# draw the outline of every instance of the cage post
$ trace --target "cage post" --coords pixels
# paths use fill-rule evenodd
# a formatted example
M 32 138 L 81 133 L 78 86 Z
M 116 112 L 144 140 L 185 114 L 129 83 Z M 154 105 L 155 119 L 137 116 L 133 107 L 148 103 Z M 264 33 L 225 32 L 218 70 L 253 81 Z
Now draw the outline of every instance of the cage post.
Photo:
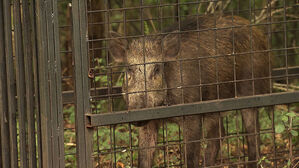
M 28 145 L 28 164 L 30 168 L 37 168 L 36 149 L 35 127 L 34 110 L 34 95 L 33 64 L 33 60 L 32 62 L 33 57 L 34 50 L 35 48 L 32 41 L 32 33 L 31 28 L 32 24 L 31 23 L 32 21 L 30 17 L 29 2 L 29 0 L 23 0 L 22 7 L 23 11 L 22 20 L 23 24 L 22 25 L 23 37 L 24 59 L 25 76 L 26 82 L 26 115 L 27 119 Z M 32 2 L 31 5 L 33 5 Z
M 21 20 L 20 1 L 18 0 L 14 0 L 13 3 L 13 11 L 14 33 L 14 44 L 16 63 L 16 80 L 17 96 L 17 100 L 19 127 L 19 139 L 20 159 L 20 163 L 21 167 L 27 168 L 28 166 L 26 148 L 26 143 L 27 145 L 26 138 L 26 125 L 25 120 L 26 122 L 25 107 L 25 83 L 24 62 L 24 55 L 22 41 L 22 31 L 21 24 L 22 26 Z
M 85 114 L 89 114 L 90 95 L 89 88 L 88 69 L 89 58 L 88 54 L 87 37 L 87 25 L 86 0 L 73 0 L 72 4 L 73 28 L 73 51 L 74 55 L 73 59 L 74 63 L 75 93 L 75 104 L 76 128 L 76 132 L 77 156 L 79 156 L 77 160 L 77 166 L 80 168 L 89 168 L 93 167 L 92 153 L 93 129 L 85 127 L 87 124 Z
M 7 98 L 7 94 L 6 89 L 7 91 L 6 80 L 6 73 L 5 54 L 5 50 L 4 52 L 5 45 L 4 40 L 5 42 L 4 33 L 4 26 L 0 26 L 0 138 L 0 167 L 10 167 L 10 155 L 9 146 L 6 144 L 9 144 L 9 123 L 5 120 L 8 120 L 8 106 L 7 102 L 8 102 Z M 3 3 L 0 3 L 0 25 L 4 25 L 3 16 Z
M 62 109 L 61 94 L 61 77 L 59 49 L 59 45 L 57 36 L 58 32 L 58 17 L 56 1 L 45 0 L 47 1 L 37 0 L 36 3 L 36 13 L 37 31 L 38 53 L 39 88 L 41 131 L 42 163 L 43 167 L 64 167 L 64 154 Z
M 11 16 L 11 5 L 10 0 L 4 0 L 3 3 L 3 7 L 4 27 L 4 36 L 5 50 L 4 48 L 5 53 L 6 75 L 6 79 L 5 79 L 7 86 L 8 113 L 9 133 L 9 150 L 8 154 L 10 154 L 10 163 L 11 167 L 17 167 L 18 165 L 18 159 L 17 138 L 16 117 L 16 102 L 15 95 L 16 97 L 15 74 L 13 56 L 12 49 L 13 51 L 12 44 L 12 37 Z
M 40 106 L 40 101 L 39 86 L 38 67 L 38 52 L 37 39 L 36 14 L 35 16 L 36 10 L 36 0 L 29 0 L 30 2 L 29 10 L 30 12 L 30 19 L 32 20 L 31 25 L 32 35 L 31 33 L 32 43 L 32 61 L 33 67 L 32 65 L 33 71 L 34 89 L 35 97 L 34 97 L 36 120 L 36 124 L 37 130 L 36 128 L 37 139 L 37 143 L 38 151 L 37 149 L 38 157 L 38 165 L 42 165 L 42 154 L 41 126 Z

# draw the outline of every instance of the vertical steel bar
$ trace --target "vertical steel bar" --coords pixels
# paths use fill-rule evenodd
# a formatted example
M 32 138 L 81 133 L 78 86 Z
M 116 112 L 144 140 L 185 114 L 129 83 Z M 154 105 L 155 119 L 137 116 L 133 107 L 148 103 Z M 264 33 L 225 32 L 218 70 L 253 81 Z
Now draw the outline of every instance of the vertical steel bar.
M 271 0 L 267 0 L 267 28 L 268 38 L 267 40 L 268 44 L 267 49 L 269 50 L 268 54 L 269 68 L 268 66 L 269 74 L 269 88 L 270 88 L 269 92 L 271 95 L 272 91 L 272 69 L 271 65 L 272 63 L 271 58 L 272 60 L 271 56 L 272 40 L 272 32 L 271 27 L 272 23 L 271 8 L 271 2 L 272 2 Z
M 43 167 L 64 167 L 64 153 L 63 130 L 63 126 L 61 94 L 61 76 L 59 51 L 58 36 L 58 29 L 57 2 L 48 0 L 46 1 L 41 1 L 36 1 L 37 10 L 36 12 L 38 36 L 38 48 L 39 78 L 40 86 L 39 84 L 40 94 L 41 120 L 42 145 L 43 159 Z
M 57 114 L 57 127 L 52 130 L 54 135 L 56 132 L 56 138 L 58 142 L 59 166 L 59 167 L 64 168 L 65 164 L 64 160 L 64 123 L 63 110 L 62 97 L 62 93 L 61 78 L 62 80 L 61 74 L 62 76 L 61 69 L 61 59 L 59 49 L 59 32 L 58 13 L 58 9 L 57 1 L 59 0 L 52 0 L 53 5 L 53 9 L 52 14 L 54 14 L 54 18 L 52 18 L 53 27 L 54 35 L 54 60 L 53 65 L 55 76 L 53 80 L 53 85 L 56 85 L 56 90 L 53 90 L 54 95 L 55 93 L 57 103 L 55 111 Z
M 124 28 L 123 33 L 124 31 L 123 35 L 126 36 L 126 30 L 127 32 L 126 25 L 126 21 L 127 23 L 126 18 L 126 10 L 124 10 L 122 11 L 123 15 L 123 30 Z M 125 0 L 122 0 L 122 7 L 125 8 L 126 6 Z
M 243 148 L 242 148 L 244 156 L 243 157 L 243 161 L 245 162 L 246 161 L 245 152 L 245 138 L 247 137 L 242 136 L 242 144 Z M 244 124 L 241 125 L 242 129 L 241 127 L 242 133 L 246 132 Z
M 214 29 L 215 27 L 214 32 L 214 49 L 215 51 L 214 56 L 218 55 L 217 42 L 217 17 L 215 9 L 216 11 L 216 2 L 213 2 L 214 14 L 213 12 L 214 22 Z M 217 99 L 221 98 L 220 97 L 220 94 L 219 89 L 220 91 L 219 84 L 219 76 L 218 59 L 216 56 L 215 61 L 216 67 L 215 72 L 216 70 L 216 87 Z
M 113 87 L 112 78 L 112 69 L 113 68 L 109 67 L 108 66 L 106 74 L 107 78 L 107 81 L 108 93 L 106 94 L 110 95 L 112 92 L 112 85 Z M 108 26 L 105 28 L 107 28 L 107 32 L 110 32 L 110 15 L 111 1 L 108 1 L 107 4 L 106 9 L 108 9 L 107 16 L 106 20 L 107 18 Z M 113 112 L 113 100 L 111 96 L 108 96 L 108 112 Z M 109 65 L 109 54 L 107 49 L 106 52 L 106 65 Z
M 249 27 L 250 31 L 250 37 L 249 35 L 250 46 L 250 57 L 251 63 L 250 61 L 251 71 L 251 76 L 252 82 L 251 80 L 252 86 L 252 95 L 255 95 L 255 90 L 254 73 L 254 66 L 253 49 L 253 43 L 252 45 L 253 41 L 252 39 L 253 37 L 252 30 L 252 26 Z M 255 14 L 255 2 L 254 0 L 252 5 L 251 0 L 249 2 L 249 17 L 250 25 L 253 24 L 255 24 L 255 15 L 253 15 L 253 19 L 254 21 L 252 24 L 252 10 Z
M 97 152 L 98 154 L 96 160 L 97 158 L 98 165 L 101 165 L 100 159 L 101 155 L 100 150 L 100 140 L 99 135 L 100 137 L 99 131 L 102 129 L 96 128 L 96 133 L 97 141 L 96 139 L 97 148 Z M 93 41 L 89 43 L 90 48 L 92 49 L 91 56 L 90 67 L 96 69 L 95 60 L 95 56 L 94 41 Z M 87 30 L 90 30 L 89 26 L 90 22 L 91 24 L 95 22 L 94 19 L 93 14 L 89 14 L 91 15 L 87 15 L 87 18 L 89 22 L 87 24 Z M 98 81 L 97 83 L 96 78 L 93 78 L 91 81 L 91 86 L 94 92 L 95 93 L 96 93 L 97 85 Z M 92 0 L 88 0 L 87 5 L 87 10 L 94 10 L 94 5 L 93 7 L 94 1 Z M 100 103 L 100 102 L 96 100 L 91 100 L 94 102 L 92 102 L 95 109 L 94 109 L 96 114 L 98 114 L 98 111 L 97 104 Z M 88 38 L 94 39 L 96 38 L 96 34 L 95 36 L 94 31 L 92 31 L 92 33 L 88 35 L 90 37 Z M 106 16 L 108 12 L 105 12 Z M 103 20 L 107 20 L 106 18 Z M 91 112 L 94 113 L 94 111 Z M 105 23 L 104 26 L 105 28 Z M 107 6 L 106 4 L 105 6 Z
M 115 127 L 114 125 L 110 125 L 110 147 L 111 167 L 116 168 L 116 162 L 115 145 Z M 106 22 L 108 23 L 107 27 L 105 27 L 107 33 L 109 33 L 110 27 L 110 11 L 111 5 L 109 0 L 105 0 L 105 8 L 107 11 L 105 17 Z M 108 107 L 107 111 L 110 112 L 110 96 L 108 96 Z M 109 65 L 108 58 L 108 50 L 106 50 L 106 61 L 107 65 Z M 108 76 L 107 78 L 108 86 L 107 84 L 108 90 L 108 95 L 110 95 L 109 80 Z M 109 73 L 105 74 L 108 75 L 108 74 Z
M 145 27 L 144 24 L 144 15 L 143 0 L 139 0 L 139 4 L 140 18 L 140 26 L 142 38 L 142 50 L 143 58 L 144 80 L 144 102 L 147 102 L 147 96 L 148 92 L 147 87 L 147 81 L 146 66 L 147 62 L 145 53 L 145 39 L 147 34 L 145 33 L 144 28 Z
M 286 77 L 286 82 L 287 86 L 286 87 L 288 92 L 289 87 L 288 66 L 288 57 L 287 42 L 287 26 L 286 11 L 287 10 L 286 7 L 286 0 L 283 0 L 283 18 L 284 24 L 283 24 L 284 40 L 284 48 L 283 52 L 284 50 L 285 60 L 285 64 L 286 68 L 285 66 L 286 71 L 285 69 L 286 75 L 285 73 Z
M 272 54 L 271 55 L 272 43 L 272 7 L 271 2 L 272 4 L 272 0 L 267 0 L 267 26 L 268 40 L 267 38 L 268 45 L 267 47 L 269 51 L 268 54 L 269 67 L 268 67 L 270 79 L 269 77 L 269 92 L 271 95 L 272 91 Z M 271 127 L 273 146 L 274 163 L 274 167 L 277 168 L 276 152 L 276 148 L 275 125 L 275 119 L 274 121 L 275 112 L 274 110 L 275 106 L 271 106 L 269 109 L 271 110 L 269 112 L 271 116 Z
M 61 95 L 62 97 L 61 84 L 61 69 L 59 49 L 59 40 L 58 23 L 57 0 L 49 0 L 47 4 L 47 11 L 46 15 L 47 21 L 48 41 L 48 57 L 49 65 L 48 63 L 49 68 L 48 72 L 50 81 L 49 82 L 50 108 L 51 112 L 50 113 L 50 119 L 52 124 L 51 131 L 52 139 L 51 143 L 52 147 L 52 161 L 54 167 L 64 167 L 64 150 L 63 127 L 63 123 L 62 104 Z
M 165 168 L 166 166 L 166 152 L 165 147 L 166 149 L 165 144 L 165 120 L 163 120 L 162 123 L 162 127 L 163 133 L 162 131 L 163 136 L 162 134 L 163 137 L 162 142 L 163 140 L 162 144 L 163 142 L 163 163 Z
M 275 107 L 271 108 L 271 124 L 272 138 L 273 144 L 274 154 L 273 152 L 274 156 L 274 164 L 275 168 L 277 168 L 277 161 L 276 159 L 277 155 L 276 148 L 276 144 L 275 140 L 276 142 L 275 129 L 275 112 L 274 108 L 276 108 Z
M 240 111 L 236 110 L 235 113 L 236 111 L 236 128 L 237 142 L 237 148 L 238 162 L 242 161 L 241 160 L 240 153 L 240 148 L 239 150 L 240 144 L 240 138 L 239 125 L 240 127 L 239 118 L 239 112 L 242 113 Z
M 48 62 L 47 66 L 48 72 L 48 84 L 47 82 L 48 87 L 49 103 L 50 101 L 49 108 L 48 119 L 47 119 L 51 125 L 48 126 L 49 130 L 49 134 L 52 136 L 50 144 L 49 144 L 51 152 L 51 156 L 50 156 L 53 167 L 59 167 L 59 161 L 57 157 L 54 156 L 58 154 L 58 142 L 56 137 L 57 137 L 56 133 L 52 130 L 57 127 L 57 112 L 56 114 L 55 109 L 57 106 L 57 101 L 55 93 L 56 89 L 57 89 L 55 84 L 55 70 L 54 59 L 55 45 L 53 44 L 54 38 L 53 33 L 54 35 L 53 25 L 52 25 L 54 21 L 53 18 L 55 17 L 53 11 L 53 6 L 52 2 L 46 0 L 45 7 L 46 11 L 45 15 L 46 19 L 47 41 L 47 48 Z
M 133 146 L 132 137 L 132 132 L 131 123 L 127 124 L 129 125 L 129 144 L 130 152 L 129 150 L 130 154 L 130 167 L 134 167 L 133 162 L 133 151 L 132 144 Z
M 186 153 L 187 149 L 187 142 L 185 137 L 183 137 L 184 152 L 184 166 L 187 166 L 187 151 Z M 187 128 L 185 128 L 185 116 L 183 116 L 182 119 L 182 125 L 183 129 L 182 127 L 183 132 L 183 136 L 184 135 Z M 203 132 L 201 132 L 202 134 L 203 136 Z M 203 159 L 204 161 L 204 156 Z
M 206 165 L 206 156 L 205 158 L 206 154 L 206 151 L 207 141 L 205 137 L 205 129 L 206 131 L 205 126 L 204 119 L 205 115 L 202 115 L 201 119 L 202 127 L 201 133 L 202 135 L 202 141 L 201 141 L 203 149 L 202 152 L 203 150 L 203 161 L 202 166 L 205 167 Z
M 288 137 L 289 145 L 288 161 L 288 162 L 292 162 L 293 160 L 293 145 L 292 138 L 292 134 L 290 133 Z M 292 130 L 293 128 L 293 117 L 289 116 L 288 115 L 288 120 L 289 130 Z M 290 104 L 287 104 L 287 109 L 289 114 L 291 112 L 290 109 Z M 290 167 L 291 167 L 291 165 L 287 166 Z
M 24 59 L 25 74 L 26 84 L 26 104 L 27 118 L 27 122 L 28 130 L 27 128 L 28 136 L 28 160 L 29 164 L 28 164 L 30 168 L 36 168 L 37 166 L 36 153 L 36 149 L 35 128 L 34 107 L 34 95 L 33 64 L 32 60 L 33 56 L 33 45 L 31 37 L 32 37 L 32 30 L 31 26 L 32 26 L 31 22 L 29 6 L 29 0 L 23 0 L 22 7 L 23 11 L 22 20 L 23 37 Z
M 222 129 L 223 123 L 222 118 L 220 114 L 221 113 L 218 113 L 219 125 L 218 124 L 219 130 L 218 129 L 219 133 L 219 142 L 220 146 L 219 150 L 220 154 L 219 153 L 220 157 L 220 165 L 224 164 L 223 163 L 223 156 L 222 151 L 223 141 L 222 137 L 223 137 L 222 133 Z
M 229 138 L 227 138 L 227 156 L 229 162 L 230 160 L 230 145 Z M 228 121 L 228 117 L 227 116 L 225 117 L 226 121 L 226 136 L 229 136 L 229 130 L 228 123 L 229 125 Z
M 183 78 L 183 68 L 182 70 L 183 66 L 183 61 L 181 60 L 182 58 L 181 54 L 180 56 L 179 64 L 180 78 L 180 82 L 181 98 L 181 102 L 179 103 L 184 103 L 184 91 L 183 87 L 182 87 L 184 83 Z M 181 43 L 181 24 L 180 9 L 180 0 L 177 0 L 176 2 L 177 6 L 178 20 L 178 27 L 179 31 L 178 29 L 179 32 L 178 37 L 179 37 L 178 42 L 180 47 Z
M 260 130 L 259 123 L 259 111 L 256 107 L 255 114 L 256 112 L 255 125 L 255 130 L 254 134 L 255 138 L 255 147 L 257 152 L 256 155 L 256 160 L 259 160 L 260 156 L 260 151 L 259 153 L 260 145 L 260 141 L 259 128 Z M 253 42 L 252 38 L 253 38 L 252 30 L 252 26 L 250 26 L 250 47 L 251 63 L 251 67 L 252 73 L 251 71 L 252 85 L 252 95 L 255 95 L 255 89 L 254 70 L 254 66 L 253 49 Z M 253 15 L 253 24 L 256 24 L 255 9 L 255 0 L 254 0 L 252 5 Z M 250 9 L 250 22 L 252 25 L 252 18 L 251 20 L 252 15 L 252 11 Z M 256 165 L 258 166 L 257 162 Z
M 38 69 L 39 71 L 38 62 L 38 54 L 37 35 L 38 35 L 37 28 L 37 18 L 36 13 L 37 15 L 36 8 L 36 0 L 30 0 L 30 4 L 29 8 L 30 12 L 30 17 L 32 21 L 31 23 L 32 35 L 31 33 L 32 45 L 32 56 L 33 70 L 34 90 L 34 101 L 35 105 L 36 125 L 36 131 L 37 143 L 38 151 L 37 149 L 38 157 L 38 164 L 41 168 L 42 162 L 42 157 L 43 159 L 42 152 L 41 125 L 40 106 L 40 99 L 39 86 L 39 82 Z
M 11 158 L 10 157 L 10 146 L 7 144 L 10 144 L 9 126 L 8 119 L 9 118 L 8 109 L 7 90 L 6 79 L 7 81 L 6 72 L 6 66 L 5 51 L 5 47 L 4 26 L 0 26 L 0 138 L 0 167 L 11 167 L 10 162 Z M 3 8 L 3 3 L 0 3 L 0 25 L 4 25 Z
M 165 127 L 165 132 L 166 146 L 166 153 L 167 167 L 171 166 L 170 165 L 170 161 L 169 150 L 169 142 L 168 131 L 167 122 L 165 122 L 165 126 L 164 129 Z
M 115 130 L 117 125 L 113 125 L 112 127 L 113 131 L 112 130 L 113 136 L 113 152 L 114 162 L 113 167 L 116 168 L 117 168 L 117 164 L 116 151 L 116 141 Z
M 14 168 L 18 166 L 18 158 L 17 141 L 17 137 L 16 116 L 16 100 L 15 98 L 16 94 L 15 77 L 14 62 L 13 60 L 12 45 L 11 18 L 11 9 L 10 0 L 4 0 L 3 3 L 4 26 L 5 44 L 6 67 L 6 74 L 7 80 L 6 78 L 7 86 L 8 110 L 9 114 L 8 115 L 10 134 L 10 155 L 11 167 L 15 167 Z
M 179 165 L 180 163 L 180 168 L 184 167 L 183 166 L 183 165 L 182 159 L 183 160 L 182 156 L 183 158 L 182 154 L 183 156 L 182 152 L 183 154 L 182 147 L 182 142 L 181 138 L 182 134 L 181 130 L 181 126 L 180 125 L 178 126 L 179 132 L 179 136 L 178 134 L 179 138 L 179 152 L 180 150 L 179 156 L 180 160 Z
M 89 113 L 89 100 L 90 96 L 89 90 L 88 67 L 89 58 L 88 54 L 87 35 L 87 27 L 86 0 L 73 0 L 72 3 L 73 41 L 74 67 L 75 91 L 75 97 L 76 119 L 76 138 L 77 156 L 80 156 L 77 161 L 77 166 L 80 168 L 92 168 L 93 166 L 92 154 L 93 148 L 92 144 L 93 140 L 93 129 L 86 128 L 85 119 L 85 114 Z
M 233 61 L 233 65 L 234 81 L 234 93 L 236 98 L 238 96 L 237 89 L 237 83 L 236 81 L 237 79 L 236 72 L 237 74 L 236 69 L 236 62 L 235 47 L 235 36 L 234 29 L 232 26 L 232 47 Z M 234 11 L 232 10 L 232 25 L 234 25 L 234 13 L 233 13 Z
M 16 77 L 17 95 L 17 99 L 19 126 L 19 137 L 20 145 L 19 143 L 20 153 L 20 161 L 21 167 L 27 168 L 28 167 L 26 147 L 27 146 L 26 129 L 26 120 L 25 93 L 25 86 L 24 57 L 23 46 L 22 41 L 23 43 L 21 24 L 20 0 L 14 0 L 13 6 L 13 10 L 14 32 L 14 45 L 16 61 Z
M 100 148 L 100 143 L 99 132 L 99 128 L 100 127 L 96 128 L 96 132 L 97 142 L 96 140 L 97 148 L 97 155 L 98 153 L 97 158 L 98 156 L 97 160 L 97 164 L 100 165 L 101 165 L 100 158 L 100 154 L 101 156 L 100 151 L 101 153 Z
M 47 19 L 46 15 L 47 9 L 46 3 L 42 0 L 36 0 L 36 15 L 37 33 L 38 55 L 38 65 L 39 87 L 40 105 L 41 127 L 41 131 L 42 163 L 42 167 L 53 167 L 52 157 L 51 132 L 51 116 L 50 112 L 51 108 L 49 103 L 50 101 L 49 88 L 48 81 L 50 80 L 48 74 L 48 43 L 47 45 L 48 40 Z
M 259 109 L 257 108 L 253 108 L 256 110 L 254 111 L 256 116 L 255 121 L 255 129 L 254 133 L 255 139 L 256 157 L 256 160 L 259 160 L 260 158 L 260 135 L 259 128 L 260 130 L 259 121 Z M 256 162 L 256 166 L 258 167 L 258 162 Z
M 110 163 L 110 167 L 111 167 L 115 168 L 114 163 L 113 165 L 114 161 L 114 156 L 113 158 L 114 154 L 113 156 L 114 151 L 113 144 L 114 141 L 113 140 L 114 137 L 113 136 L 112 129 L 113 125 L 111 125 L 109 126 L 110 130 L 109 132 L 111 133 L 109 134 L 110 140 L 110 160 L 111 158 Z
M 202 101 L 203 100 L 202 95 L 203 95 L 202 92 L 202 88 L 201 83 L 202 85 L 201 70 L 201 63 L 200 56 L 201 58 L 200 52 L 197 52 L 198 54 L 198 66 L 199 70 L 198 68 L 199 76 L 199 86 L 200 84 L 199 89 L 200 93 L 199 97 L 200 95 L 200 101 Z M 196 30 L 199 31 L 199 24 L 200 26 L 199 19 L 199 12 L 201 11 L 197 10 L 196 17 Z M 200 32 L 198 32 L 197 35 L 197 40 L 199 41 L 200 39 Z M 197 46 L 197 51 L 199 51 L 200 47 L 200 44 L 198 41 Z M 199 3 L 198 8 L 203 4 L 200 3 L 203 3 L 198 1 L 200 0 L 196 1 Z

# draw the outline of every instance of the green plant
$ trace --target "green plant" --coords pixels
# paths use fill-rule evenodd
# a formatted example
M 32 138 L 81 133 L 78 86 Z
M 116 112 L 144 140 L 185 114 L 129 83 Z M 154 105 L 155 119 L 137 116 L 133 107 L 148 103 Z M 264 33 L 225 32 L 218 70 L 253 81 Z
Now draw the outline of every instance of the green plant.
M 270 161 L 265 157 L 267 156 L 263 156 L 258 162 L 258 166 L 259 165 L 262 167 L 260 168 L 264 168 L 263 163 L 268 163 L 269 165 Z
M 278 122 L 275 127 L 275 132 L 278 133 L 283 133 L 285 132 L 292 135 L 293 136 L 298 136 L 298 131 L 294 129 L 293 128 L 293 124 L 295 120 L 298 120 L 298 117 L 299 115 L 297 114 L 291 109 L 291 111 L 281 111 L 282 114 L 280 120 L 281 118 L 281 122 Z

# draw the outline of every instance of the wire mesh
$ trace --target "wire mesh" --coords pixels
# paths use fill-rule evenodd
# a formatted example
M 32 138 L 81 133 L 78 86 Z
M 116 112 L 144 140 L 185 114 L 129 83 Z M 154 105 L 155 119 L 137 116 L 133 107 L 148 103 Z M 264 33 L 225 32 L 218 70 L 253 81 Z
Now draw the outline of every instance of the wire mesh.
M 299 167 L 299 142 L 298 91 L 299 87 L 298 0 L 141 0 L 137 1 L 121 0 L 3 0 L 0 4 L 0 90 L 0 167 L 99 167 L 103 168 L 152 167 Z
M 296 39 L 298 30 L 298 20 L 296 16 L 297 2 L 293 1 L 278 1 L 274 0 L 262 1 L 249 0 L 245 1 L 234 1 L 228 0 L 218 1 L 152 0 L 130 1 L 96 1 L 90 0 L 87 7 L 88 29 L 88 42 L 90 61 L 91 99 L 91 106 L 90 111 L 94 114 L 109 114 L 121 111 L 128 112 L 138 109 L 160 106 L 190 103 L 201 101 L 216 100 L 264 94 L 273 94 L 283 92 L 292 92 L 298 90 L 298 72 L 290 70 L 298 66 L 298 43 Z M 94 163 L 96 167 L 187 167 L 244 167 L 249 166 L 280 167 L 284 165 L 294 166 L 297 162 L 298 152 L 298 143 L 294 135 L 287 131 L 278 133 L 287 121 L 293 127 L 288 131 L 298 129 L 298 117 L 294 120 L 286 119 L 285 115 L 296 114 L 297 103 L 267 107 L 260 107 L 209 114 L 158 119 L 154 120 L 95 127 L 94 140 Z M 102 88 L 108 89 L 103 95 L 96 91 Z M 225 37 L 229 43 L 223 45 Z M 224 65 L 226 60 L 230 60 L 230 64 Z M 171 59 L 167 56 L 175 53 Z M 120 92 L 117 88 L 123 88 Z

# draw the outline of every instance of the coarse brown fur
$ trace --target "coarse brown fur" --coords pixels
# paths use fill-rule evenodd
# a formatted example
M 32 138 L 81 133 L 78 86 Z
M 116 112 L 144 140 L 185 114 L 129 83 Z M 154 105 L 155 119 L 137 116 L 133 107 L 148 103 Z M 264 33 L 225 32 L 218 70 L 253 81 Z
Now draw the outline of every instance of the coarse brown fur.
M 136 39 L 129 43 L 118 34 L 113 32 L 111 33 L 111 37 L 117 37 L 117 39 L 111 40 L 109 50 L 112 57 L 116 62 L 124 62 L 129 65 L 127 76 L 125 79 L 123 90 L 128 93 L 127 97 L 129 109 L 134 109 L 159 106 L 166 104 L 170 105 L 195 102 L 199 101 L 237 97 L 268 93 L 270 89 L 269 79 L 250 79 L 257 78 L 268 77 L 270 64 L 268 53 L 263 51 L 267 50 L 267 41 L 262 32 L 254 27 L 249 26 L 249 21 L 237 16 L 221 16 L 215 22 L 214 17 L 200 17 L 187 20 L 181 23 L 182 26 L 180 31 L 192 30 L 201 30 L 199 31 L 180 33 L 175 25 L 167 30 L 172 33 L 162 37 L 148 37 Z M 204 125 L 207 133 L 207 138 L 218 138 L 223 135 L 223 126 L 218 113 L 199 116 L 186 116 L 184 122 L 176 120 L 183 128 L 185 142 L 200 140 L 202 135 L 201 130 L 202 125 Z M 155 121 L 143 122 L 139 123 L 139 148 L 148 147 L 139 151 L 138 158 L 138 163 L 140 168 L 148 168 L 153 166 L 153 161 L 155 149 L 150 147 L 156 146 L 157 138 L 157 133 L 160 121 Z M 245 128 L 248 133 L 254 133 L 259 130 L 259 125 L 257 121 L 258 114 L 256 109 L 241 109 L 243 121 Z M 186 143 L 186 151 L 187 167 L 194 168 L 199 167 L 200 143 Z M 205 166 L 214 165 L 220 145 L 220 140 L 209 140 L 205 152 Z M 248 145 L 248 156 L 250 161 L 256 160 L 258 153 L 259 137 L 252 135 L 246 137 Z M 256 167 L 256 163 L 246 165 L 248 167 Z M 231 82 L 235 80 L 239 82 Z

